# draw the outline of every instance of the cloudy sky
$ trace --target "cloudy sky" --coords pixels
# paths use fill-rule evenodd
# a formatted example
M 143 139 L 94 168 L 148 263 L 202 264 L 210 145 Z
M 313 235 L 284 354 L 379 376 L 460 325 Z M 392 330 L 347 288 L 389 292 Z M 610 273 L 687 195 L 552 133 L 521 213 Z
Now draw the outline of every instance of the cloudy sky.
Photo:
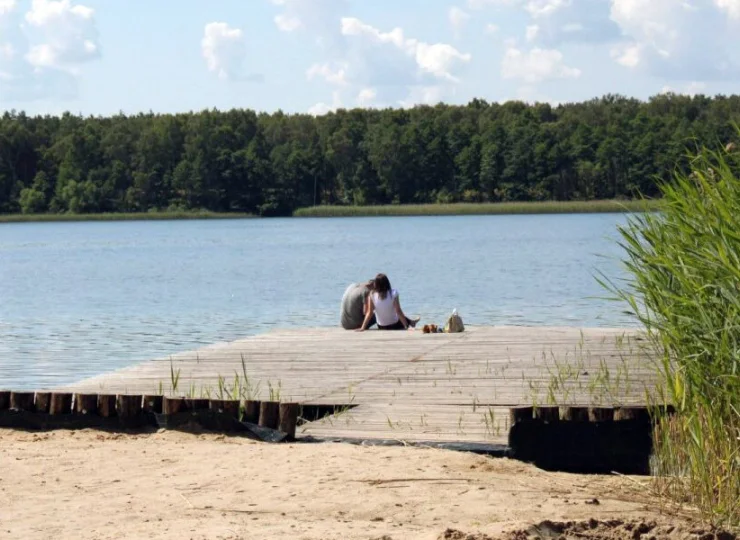
M 730 94 L 740 91 L 740 0 L 59 0 L 0 0 L 0 108 L 54 115 L 64 111 L 87 114 L 137 113 L 142 111 L 171 112 L 217 108 L 245 107 L 265 111 L 309 112 L 318 114 L 337 107 L 398 106 L 438 102 L 465 103 L 476 96 L 491 101 L 518 99 L 556 103 L 583 100 L 611 92 L 644 98 L 668 90 L 681 93 Z

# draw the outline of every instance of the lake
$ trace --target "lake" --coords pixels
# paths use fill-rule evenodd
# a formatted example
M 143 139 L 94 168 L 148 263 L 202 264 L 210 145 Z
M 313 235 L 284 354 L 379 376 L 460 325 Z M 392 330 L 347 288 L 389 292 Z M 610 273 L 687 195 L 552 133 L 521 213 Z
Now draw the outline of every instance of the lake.
M 222 341 L 228 341 L 280 327 L 337 326 L 340 299 L 347 285 L 385 271 L 400 294 L 404 311 L 440 325 L 456 307 L 467 325 L 510 325 L 631 326 L 620 305 L 599 298 L 606 295 L 594 278 L 598 270 L 616 278 L 621 275 L 616 227 L 628 218 L 619 214 L 582 214 L 578 215 L 548 215 L 136 222 L 104 222 L 0 224 L 0 388 L 27 389 L 58 385 L 146 360 Z

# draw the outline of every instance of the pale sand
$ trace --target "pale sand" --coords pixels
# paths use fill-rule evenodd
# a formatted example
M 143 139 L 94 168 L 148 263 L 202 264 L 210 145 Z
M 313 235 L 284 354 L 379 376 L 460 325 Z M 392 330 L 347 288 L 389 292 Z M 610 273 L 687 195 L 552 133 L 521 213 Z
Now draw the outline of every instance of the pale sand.
M 492 534 L 546 519 L 556 520 L 657 518 L 657 506 L 636 493 L 645 479 L 548 473 L 512 460 L 487 458 L 459 452 L 412 448 L 379 448 L 334 444 L 271 445 L 211 434 L 200 435 L 170 432 L 130 436 L 91 431 L 35 433 L 0 430 L 0 538 L 117 538 L 372 539 L 386 536 L 395 539 L 435 539 L 448 528 Z M 586 504 L 596 497 L 600 504 Z

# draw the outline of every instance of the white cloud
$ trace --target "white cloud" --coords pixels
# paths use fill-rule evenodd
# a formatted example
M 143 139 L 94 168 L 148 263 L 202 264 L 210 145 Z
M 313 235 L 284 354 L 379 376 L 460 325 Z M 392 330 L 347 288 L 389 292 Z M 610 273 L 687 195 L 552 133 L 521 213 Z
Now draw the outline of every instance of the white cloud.
M 362 36 L 376 43 L 389 43 L 394 45 L 399 48 L 404 48 L 406 41 L 401 28 L 396 28 L 389 32 L 383 32 L 367 24 L 356 18 L 344 17 L 341 21 L 341 31 L 344 36 Z
M 407 108 L 411 108 L 417 105 L 435 105 L 443 101 L 447 93 L 447 88 L 437 85 L 433 85 L 431 86 L 416 86 L 411 88 L 408 96 L 398 103 L 401 107 Z
M 307 77 L 310 81 L 317 77 L 321 77 L 331 84 L 339 86 L 343 86 L 347 85 L 346 74 L 346 66 L 338 66 L 334 69 L 328 64 L 315 64 L 307 70 Z
M 737 21 L 732 18 L 740 14 L 740 1 L 736 0 L 611 0 L 610 17 L 619 27 L 626 41 L 621 47 L 630 54 L 614 55 L 618 62 L 629 67 L 638 68 L 652 75 L 675 80 L 704 80 L 717 79 L 736 80 L 740 75 L 740 53 L 737 47 Z
M 687 95 L 694 96 L 701 93 L 705 92 L 707 86 L 706 83 L 701 82 L 693 81 L 683 90 Z
M 527 30 L 527 40 L 544 49 L 557 49 L 564 42 L 611 43 L 612 56 L 618 64 L 633 69 L 638 69 L 650 75 L 671 79 L 707 80 L 712 79 L 737 80 L 740 76 L 740 48 L 736 47 L 740 20 L 740 0 L 471 0 L 476 7 L 501 6 L 525 10 L 531 20 Z
M 470 15 L 466 12 L 457 6 L 454 6 L 449 9 L 448 17 L 456 36 L 462 31 L 464 27 L 470 19 Z
M 357 103 L 381 106 L 393 106 L 419 100 L 425 101 L 453 93 L 465 66 L 472 60 L 471 55 L 460 51 L 448 43 L 429 43 L 406 36 L 402 28 L 382 30 L 353 17 L 341 17 L 338 26 L 343 45 L 341 51 L 333 49 L 327 51 L 330 56 L 328 62 L 319 62 L 308 68 L 306 75 L 309 80 L 321 80 L 356 97 Z M 340 96 L 335 96 L 331 103 L 318 103 L 312 109 L 312 113 L 336 109 Z
M 274 20 L 276 25 L 278 29 L 284 32 L 292 32 L 298 29 L 302 26 L 301 20 L 294 16 L 284 15 L 283 14 L 275 16 Z
M 556 47 L 565 42 L 605 43 L 620 40 L 621 34 L 616 23 L 610 19 L 610 0 L 532 0 L 524 7 L 540 27 L 537 42 L 548 47 Z
M 243 77 L 247 49 L 243 31 L 237 28 L 233 28 L 223 22 L 212 22 L 205 25 L 204 34 L 201 42 L 202 54 L 206 61 L 208 70 L 216 74 L 220 79 L 239 79 Z
M 687 95 L 693 97 L 698 94 L 704 93 L 706 89 L 706 83 L 694 81 L 684 87 L 683 90 L 676 90 L 670 86 L 667 85 L 662 88 L 661 94 L 668 94 L 670 93 Z
M 16 5 L 16 0 L 0 0 L 0 16 L 9 13 L 15 9 Z
M 617 40 L 620 36 L 619 28 L 609 17 L 611 0 L 470 0 L 468 4 L 471 9 L 482 9 L 489 6 L 520 9 L 530 17 L 533 25 L 537 25 L 539 30 L 534 41 L 548 48 L 555 48 L 564 42 L 607 42 Z M 716 0 L 720 1 L 733 1 L 731 0 Z
M 346 15 L 349 5 L 347 0 L 271 0 L 272 4 L 278 6 L 281 11 L 273 20 L 280 31 L 287 32 L 303 31 L 314 37 L 319 45 L 328 49 L 341 50 L 343 46 L 342 38 L 339 29 L 339 22 L 341 17 Z
M 740 19 L 740 0 L 715 0 L 715 4 L 721 9 L 727 12 L 730 17 L 736 19 Z
M 315 116 L 319 116 L 327 114 L 336 110 L 343 107 L 343 106 L 340 94 L 338 91 L 334 91 L 332 95 L 333 99 L 331 104 L 327 104 L 322 102 L 318 103 L 308 109 L 308 114 Z
M 498 33 L 499 29 L 498 25 L 490 23 L 486 25 L 486 30 L 485 28 L 486 33 L 492 35 Z
M 517 7 L 522 6 L 531 16 L 536 17 L 548 16 L 561 9 L 571 6 L 574 0 L 468 0 L 467 4 L 470 9 L 480 10 L 489 7 L 507 8 L 508 7 Z M 588 0 L 591 2 L 599 2 L 605 0 Z
M 372 105 L 376 98 L 378 94 L 376 89 L 372 88 L 363 88 L 359 93 L 357 97 L 357 102 L 358 106 L 365 107 Z
M 548 50 L 535 48 L 526 53 L 515 47 L 509 47 L 505 53 L 501 70 L 502 77 L 506 79 L 519 79 L 527 83 L 533 84 L 553 79 L 578 78 L 582 74 L 579 69 L 566 66 L 561 52 L 557 50 Z
M 450 45 L 439 43 L 430 45 L 422 42 L 416 42 L 415 55 L 416 61 L 421 69 L 442 79 L 446 79 L 452 82 L 459 82 L 459 79 L 452 74 L 456 67 L 462 64 L 469 63 L 472 57 L 470 54 L 463 54 Z
M 80 5 L 72 5 L 70 0 L 33 0 L 31 9 L 26 15 L 26 20 L 33 25 L 41 27 L 56 24 L 63 20 L 76 19 L 88 20 L 93 18 L 94 10 L 86 6 Z
M 529 0 L 526 5 L 526 10 L 534 17 L 547 17 L 562 9 L 572 6 L 572 0 Z M 593 1 L 602 1 L 600 0 L 590 0 Z
M 38 31 L 43 41 L 32 46 L 27 55 L 27 60 L 35 67 L 63 68 L 98 58 L 100 54 L 97 30 L 94 19 L 94 10 L 84 5 L 73 5 L 70 0 L 33 0 L 30 11 L 25 15 L 25 20 Z
M 389 32 L 383 32 L 355 18 L 342 18 L 342 34 L 347 37 L 358 38 L 366 43 L 378 45 L 390 45 L 391 49 L 382 54 L 387 58 L 388 54 L 396 54 L 401 53 L 414 60 L 418 70 L 423 73 L 430 74 L 439 79 L 445 79 L 451 82 L 457 82 L 458 78 L 453 74 L 461 65 L 469 63 L 472 58 L 470 54 L 462 53 L 451 45 L 442 43 L 430 44 L 413 39 L 405 37 L 402 28 L 396 28 Z M 373 63 L 377 67 L 381 67 L 382 61 Z M 380 51 L 376 48 L 369 53 L 376 54 Z
M 39 0 L 22 4 L 13 0 L 0 0 L 0 99 L 7 101 L 27 101 L 51 97 L 62 99 L 74 98 L 77 94 L 77 79 L 80 75 L 82 65 L 100 57 L 100 45 L 93 10 L 89 7 L 66 0 L 55 1 Z M 22 5 L 28 6 L 28 10 L 24 12 L 18 9 Z
M 640 64 L 641 56 L 641 48 L 639 45 L 632 43 L 624 44 L 612 48 L 611 53 L 612 58 L 614 58 L 616 62 L 626 67 L 633 68 Z

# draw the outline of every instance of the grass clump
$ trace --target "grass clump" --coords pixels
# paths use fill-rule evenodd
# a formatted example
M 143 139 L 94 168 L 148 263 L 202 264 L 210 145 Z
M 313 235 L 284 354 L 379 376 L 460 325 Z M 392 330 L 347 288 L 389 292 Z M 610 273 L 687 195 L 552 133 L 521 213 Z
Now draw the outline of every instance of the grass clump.
M 658 419 L 655 440 L 655 484 L 661 493 L 681 502 L 695 505 L 709 521 L 719 526 L 739 527 L 740 523 L 740 181 L 736 173 L 740 168 L 740 157 L 731 146 L 722 151 L 701 150 L 693 159 L 691 175 L 676 174 L 673 182 L 660 185 L 664 200 L 661 213 L 633 216 L 627 225 L 620 228 L 621 243 L 626 251 L 627 280 L 623 285 L 606 284 L 630 305 L 630 311 L 644 326 L 651 345 L 658 354 L 664 401 L 676 406 L 677 415 Z
M 552 214 L 641 212 L 658 210 L 661 205 L 660 201 L 637 200 L 633 201 L 601 200 L 599 201 L 572 201 L 562 202 L 554 201 L 532 202 L 480 203 L 429 204 L 362 206 L 321 206 L 299 209 L 294 212 L 295 217 L 361 217 L 384 216 L 428 216 L 451 215 L 501 215 L 524 214 Z

